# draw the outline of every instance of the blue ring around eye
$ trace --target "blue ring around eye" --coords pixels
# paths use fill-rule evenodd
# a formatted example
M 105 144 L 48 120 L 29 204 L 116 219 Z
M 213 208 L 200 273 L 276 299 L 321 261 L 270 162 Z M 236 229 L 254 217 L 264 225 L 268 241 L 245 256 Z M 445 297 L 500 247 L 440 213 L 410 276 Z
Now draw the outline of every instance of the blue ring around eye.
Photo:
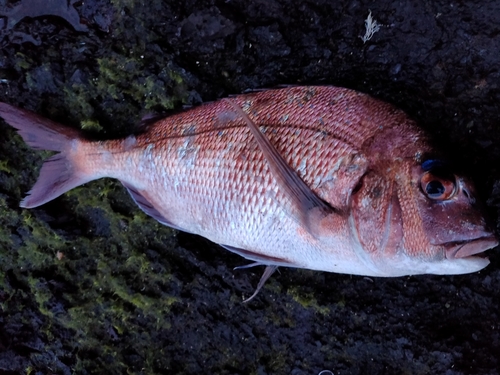
M 430 159 L 431 160 L 427 160 L 422 163 L 421 166 L 424 171 L 429 171 L 436 168 L 441 168 L 447 166 L 447 163 L 444 161 L 440 160 L 436 160 Z

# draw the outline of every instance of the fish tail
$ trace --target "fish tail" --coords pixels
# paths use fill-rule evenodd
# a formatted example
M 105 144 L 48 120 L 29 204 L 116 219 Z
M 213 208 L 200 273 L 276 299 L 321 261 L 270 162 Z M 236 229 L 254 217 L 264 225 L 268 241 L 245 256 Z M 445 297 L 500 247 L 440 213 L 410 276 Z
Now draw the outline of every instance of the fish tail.
M 80 131 L 59 124 L 30 112 L 4 103 L 0 103 L 0 116 L 9 124 L 18 130 L 24 141 L 34 149 L 50 150 L 60 152 L 45 161 L 41 169 L 38 180 L 20 204 L 21 207 L 30 208 L 39 206 L 55 198 L 69 190 L 93 179 L 77 167 L 70 156 L 70 151 L 74 144 L 82 135 Z

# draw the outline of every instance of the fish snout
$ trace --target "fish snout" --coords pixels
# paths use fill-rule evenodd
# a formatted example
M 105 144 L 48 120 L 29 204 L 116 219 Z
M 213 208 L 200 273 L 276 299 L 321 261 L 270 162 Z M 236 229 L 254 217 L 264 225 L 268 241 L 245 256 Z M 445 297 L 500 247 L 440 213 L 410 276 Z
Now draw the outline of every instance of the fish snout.
M 474 255 L 480 254 L 484 252 L 489 249 L 496 247 L 499 243 L 497 239 L 493 236 L 486 236 L 467 241 L 445 245 L 445 254 L 447 259 L 457 259 L 470 257 Z

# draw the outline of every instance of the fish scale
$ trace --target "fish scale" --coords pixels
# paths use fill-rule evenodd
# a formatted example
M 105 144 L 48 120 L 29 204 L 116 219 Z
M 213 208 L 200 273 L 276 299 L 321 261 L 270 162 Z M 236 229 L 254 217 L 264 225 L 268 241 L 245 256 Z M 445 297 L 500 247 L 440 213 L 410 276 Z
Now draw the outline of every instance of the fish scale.
M 440 274 L 457 274 L 478 271 L 489 263 L 483 252 L 497 245 L 497 240 L 487 226 L 474 196 L 474 188 L 466 178 L 455 174 L 440 158 L 421 129 L 400 110 L 364 94 L 343 88 L 327 86 L 303 86 L 253 92 L 202 105 L 157 121 L 142 128 L 140 133 L 121 139 L 96 142 L 88 140 L 82 132 L 64 127 L 30 112 L 0 102 L 0 115 L 16 129 L 31 147 L 58 151 L 42 165 L 39 179 L 21 205 L 35 208 L 74 187 L 97 178 L 110 177 L 119 179 L 142 210 L 162 223 L 184 231 L 201 235 L 230 250 L 267 267 L 258 289 L 277 266 L 299 267 L 325 271 L 371 276 L 398 276 L 429 273 Z
M 143 171 L 138 177 L 141 181 L 132 181 L 130 176 L 119 173 L 112 176 L 132 185 L 141 185 L 146 175 L 157 175 L 154 186 L 143 186 L 142 193 L 168 222 L 179 228 L 207 237 L 215 242 L 252 250 L 264 247 L 267 255 L 274 258 L 280 258 L 288 262 L 292 261 L 288 250 L 291 246 L 282 237 L 295 237 L 299 224 L 293 218 L 295 212 L 287 207 L 287 198 L 276 183 L 258 146 L 253 142 L 248 142 L 251 137 L 247 128 L 240 119 L 233 119 L 225 124 L 219 124 L 219 116 L 209 112 L 208 114 L 171 116 L 159 123 L 154 135 L 147 138 L 152 140 L 161 135 L 161 139 L 155 140 L 152 150 L 155 168 Z M 303 129 L 299 143 L 295 145 L 295 152 L 291 153 L 285 148 L 295 144 L 287 142 L 298 127 L 293 125 L 283 126 L 274 127 L 269 137 L 279 151 L 289 155 L 287 161 L 294 167 L 298 166 L 299 160 L 305 159 L 313 166 L 303 179 L 310 183 L 327 175 L 330 164 L 322 163 L 317 167 L 318 157 L 337 160 L 343 151 L 353 151 L 350 147 L 331 137 L 325 137 L 317 148 L 322 150 L 318 155 L 310 143 L 318 144 L 317 130 Z M 188 162 L 195 166 L 187 168 L 188 153 L 178 151 L 185 148 L 185 128 L 190 128 L 189 134 L 197 149 L 195 159 Z M 147 165 L 150 155 L 147 151 L 137 163 Z M 137 136 L 137 148 L 150 146 Z M 224 158 L 228 145 L 231 145 L 231 159 Z M 161 174 L 156 172 L 156 165 L 164 164 Z M 201 122 L 200 117 L 212 119 L 208 124 Z M 163 186 L 168 193 L 156 190 L 155 186 Z M 225 179 L 226 171 L 234 171 L 234 175 Z M 214 133 L 222 130 L 225 137 L 217 137 Z M 211 213 L 225 212 L 224 216 L 212 216 Z M 312 242 L 305 247 L 313 248 L 317 245 Z M 229 165 L 220 163 L 221 159 L 229 161 Z M 136 157 L 141 158 L 140 153 L 135 153 Z M 199 120 L 200 126 L 193 126 Z M 124 164 L 119 161 L 110 164 Z M 186 126 L 178 126 L 184 121 Z M 200 107 L 194 111 L 202 112 Z M 121 148 L 114 143 L 112 147 Z M 124 170 L 118 166 L 117 171 Z

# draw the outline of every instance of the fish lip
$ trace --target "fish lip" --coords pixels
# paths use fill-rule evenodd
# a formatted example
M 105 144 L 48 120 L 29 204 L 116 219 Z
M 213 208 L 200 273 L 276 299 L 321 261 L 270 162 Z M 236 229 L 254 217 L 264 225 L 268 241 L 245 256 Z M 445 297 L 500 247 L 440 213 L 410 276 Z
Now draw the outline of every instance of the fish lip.
M 456 259 L 471 258 L 475 257 L 488 258 L 484 252 L 489 249 L 493 248 L 498 245 L 498 241 L 496 237 L 492 236 L 485 236 L 466 241 L 455 242 L 446 244 L 443 245 L 445 249 L 445 255 L 447 259 Z

